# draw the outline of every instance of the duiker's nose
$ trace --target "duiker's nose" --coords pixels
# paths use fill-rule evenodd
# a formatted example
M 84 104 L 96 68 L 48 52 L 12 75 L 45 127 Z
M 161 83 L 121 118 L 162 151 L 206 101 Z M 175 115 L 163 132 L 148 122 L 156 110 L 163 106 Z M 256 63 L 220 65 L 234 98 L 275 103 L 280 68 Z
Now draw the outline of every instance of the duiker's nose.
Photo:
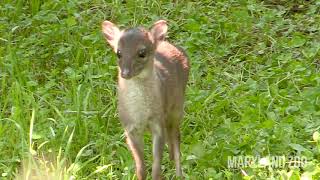
M 121 77 L 126 79 L 130 78 L 130 70 L 128 69 L 123 69 L 121 72 Z

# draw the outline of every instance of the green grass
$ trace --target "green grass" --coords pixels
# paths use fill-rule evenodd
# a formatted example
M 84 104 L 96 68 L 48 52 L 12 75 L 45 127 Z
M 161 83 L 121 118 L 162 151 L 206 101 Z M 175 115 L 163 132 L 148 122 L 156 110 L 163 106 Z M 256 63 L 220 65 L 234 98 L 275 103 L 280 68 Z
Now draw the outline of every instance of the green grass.
M 118 119 L 116 108 L 116 79 L 117 73 L 116 58 L 100 32 L 102 20 L 110 20 L 123 27 L 143 25 L 148 27 L 161 17 L 169 21 L 169 40 L 185 48 L 189 54 L 192 66 L 187 92 L 186 111 L 182 128 L 182 163 L 187 179 L 320 179 L 320 142 L 319 138 L 320 118 L 320 0 L 304 1 L 300 0 L 288 1 L 269 0 L 264 2 L 256 0 L 200 1 L 191 2 L 182 0 L 175 4 L 170 1 L 112 1 L 90 0 L 76 1 L 2 0 L 0 6 L 0 179 L 23 179 L 46 176 L 65 179 L 72 176 L 78 179 L 135 179 L 133 161 L 125 143 L 123 132 Z M 305 167 L 295 168 L 287 166 L 283 168 L 261 167 L 254 163 L 248 167 L 232 169 L 228 167 L 228 156 L 241 156 L 241 155 L 266 157 L 271 156 L 306 156 L 309 162 Z M 166 179 L 174 177 L 174 169 L 166 151 L 163 162 L 163 174 Z M 146 139 L 147 165 L 150 171 L 151 163 L 150 134 Z

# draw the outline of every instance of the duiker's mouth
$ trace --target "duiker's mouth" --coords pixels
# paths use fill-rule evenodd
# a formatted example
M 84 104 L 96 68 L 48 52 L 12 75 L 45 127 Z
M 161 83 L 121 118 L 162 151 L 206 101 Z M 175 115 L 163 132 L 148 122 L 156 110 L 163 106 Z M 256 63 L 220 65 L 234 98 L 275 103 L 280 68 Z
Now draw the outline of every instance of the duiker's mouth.
M 143 71 L 145 67 L 142 65 L 138 66 L 137 66 L 131 70 L 127 69 L 125 69 L 121 70 L 121 74 L 120 74 L 122 78 L 126 79 L 130 79 L 134 77 L 139 76 L 142 72 L 143 74 Z
M 121 73 L 121 77 L 125 79 L 129 79 L 133 77 L 132 74 L 127 74 Z
M 135 70 L 123 69 L 121 70 L 121 74 L 120 74 L 122 78 L 126 79 L 130 79 L 135 76 L 136 76 L 136 73 L 133 71 Z
M 127 79 L 128 80 L 132 78 L 132 76 L 125 76 L 121 75 L 121 76 L 123 79 Z

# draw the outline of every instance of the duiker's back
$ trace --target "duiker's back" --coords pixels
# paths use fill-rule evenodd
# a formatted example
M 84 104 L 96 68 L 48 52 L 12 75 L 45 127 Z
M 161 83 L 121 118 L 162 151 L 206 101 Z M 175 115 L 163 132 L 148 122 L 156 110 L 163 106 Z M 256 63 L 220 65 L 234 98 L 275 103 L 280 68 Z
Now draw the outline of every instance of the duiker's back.
M 155 61 L 154 63 L 156 72 L 160 79 L 162 88 L 162 92 L 165 100 L 163 105 L 167 113 L 174 111 L 182 111 L 182 107 L 184 99 L 185 90 L 188 78 L 189 69 L 189 65 L 188 58 L 185 52 L 180 48 L 173 45 L 166 41 L 162 41 L 158 46 L 156 50 L 155 57 Z

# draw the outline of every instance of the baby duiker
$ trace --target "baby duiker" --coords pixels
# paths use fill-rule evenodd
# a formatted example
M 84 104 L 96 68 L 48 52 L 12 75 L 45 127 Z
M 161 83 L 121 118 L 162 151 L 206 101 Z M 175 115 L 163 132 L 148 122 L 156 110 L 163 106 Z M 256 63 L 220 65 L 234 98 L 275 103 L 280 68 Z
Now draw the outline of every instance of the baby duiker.
M 167 29 L 167 23 L 163 20 L 159 20 L 154 24 L 150 30 L 140 27 L 121 30 L 114 24 L 109 21 L 102 22 L 102 30 L 106 40 L 117 54 L 119 71 L 118 80 L 118 109 L 121 123 L 125 130 L 127 141 L 134 158 L 136 167 L 136 174 L 139 180 L 145 180 L 147 175 L 144 160 L 143 135 L 146 129 L 152 132 L 153 151 L 152 179 L 161 179 L 161 161 L 165 142 L 168 143 L 170 159 L 174 160 L 177 176 L 183 178 L 180 160 L 180 132 L 179 127 L 183 117 L 183 106 L 186 86 L 188 78 L 189 68 L 188 58 L 185 52 L 179 47 L 173 45 L 165 40 Z

